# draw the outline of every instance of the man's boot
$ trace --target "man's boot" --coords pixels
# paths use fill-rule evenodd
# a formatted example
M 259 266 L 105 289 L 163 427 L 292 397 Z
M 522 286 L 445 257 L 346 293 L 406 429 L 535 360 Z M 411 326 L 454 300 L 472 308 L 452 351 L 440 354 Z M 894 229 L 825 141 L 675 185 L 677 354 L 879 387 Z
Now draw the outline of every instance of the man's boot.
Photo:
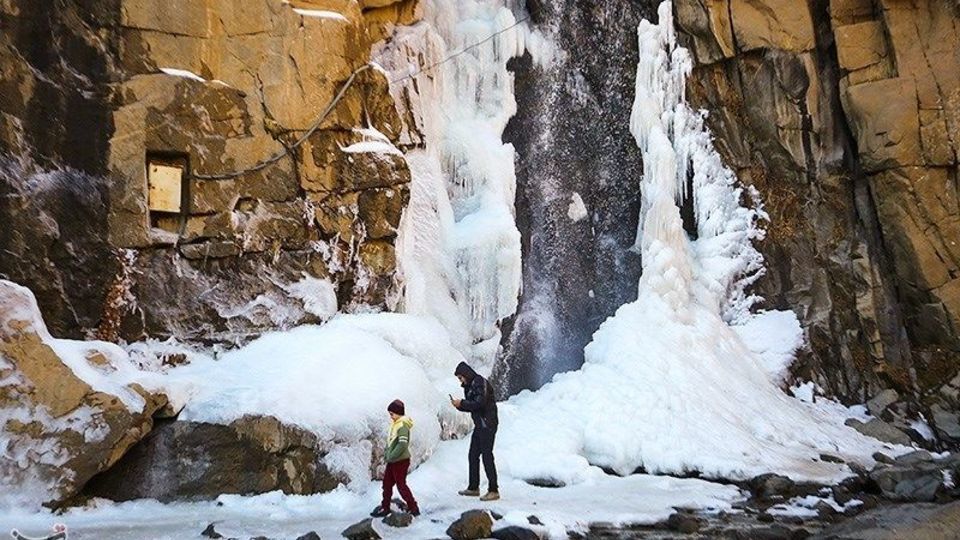
M 489 491 L 479 499 L 485 502 L 499 500 L 500 498 L 498 491 Z
M 475 489 L 471 489 L 467 488 L 469 489 L 462 490 L 457 493 L 462 496 L 475 497 L 479 496 L 480 494 L 479 490 Z

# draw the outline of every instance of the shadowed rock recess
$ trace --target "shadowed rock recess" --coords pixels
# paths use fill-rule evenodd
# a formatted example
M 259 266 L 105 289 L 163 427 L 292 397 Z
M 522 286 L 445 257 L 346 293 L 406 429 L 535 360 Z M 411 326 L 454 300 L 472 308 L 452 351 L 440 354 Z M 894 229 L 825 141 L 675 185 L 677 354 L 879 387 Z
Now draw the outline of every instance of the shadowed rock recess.
M 770 308 L 794 308 L 806 328 L 811 349 L 796 370 L 842 398 L 860 402 L 888 386 L 923 398 L 927 406 L 949 401 L 955 411 L 955 397 L 944 384 L 956 374 L 960 344 L 960 214 L 957 195 L 960 125 L 960 7 L 956 3 L 926 0 L 910 3 L 882 0 L 815 0 L 800 3 L 776 0 L 675 1 L 678 26 L 696 57 L 696 66 L 687 86 L 690 101 L 709 112 L 707 122 L 726 161 L 744 182 L 758 187 L 770 217 L 767 239 L 759 244 L 767 260 L 768 275 L 758 285 Z

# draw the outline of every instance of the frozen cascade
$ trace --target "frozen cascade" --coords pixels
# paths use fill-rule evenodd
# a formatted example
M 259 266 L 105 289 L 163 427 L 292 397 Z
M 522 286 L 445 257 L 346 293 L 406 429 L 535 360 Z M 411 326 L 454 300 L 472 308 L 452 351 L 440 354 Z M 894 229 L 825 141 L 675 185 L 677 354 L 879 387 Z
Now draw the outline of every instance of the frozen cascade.
M 779 374 L 763 366 L 778 366 L 803 342 L 793 313 L 748 314 L 754 299 L 743 290 L 757 276 L 763 262 L 750 241 L 760 235 L 755 223 L 762 212 L 739 206 L 740 192 L 733 173 L 723 166 L 698 115 L 684 103 L 683 88 L 691 63 L 687 51 L 676 44 L 670 1 L 659 7 L 659 25 L 643 20 L 638 29 L 640 55 L 631 128 L 643 156 L 642 202 L 637 248 L 642 252 L 643 269 L 637 300 L 623 306 L 601 326 L 586 349 L 583 369 L 558 375 L 538 391 L 521 393 L 506 404 L 501 439 L 504 448 L 522 448 L 529 440 L 550 440 L 534 461 L 516 451 L 506 451 L 511 475 L 532 478 L 553 478 L 566 483 L 584 481 L 586 463 L 628 474 L 640 468 L 653 473 L 701 473 L 706 477 L 743 478 L 775 471 L 796 478 L 824 481 L 836 480 L 850 473 L 845 465 L 820 461 L 822 451 L 871 466 L 873 453 L 885 446 L 843 425 L 845 414 L 790 397 L 777 386 Z M 683 228 L 679 204 L 685 197 L 693 197 L 700 239 L 691 242 Z M 685 193 L 688 175 L 692 175 L 692 192 Z M 907 449 L 886 448 L 896 453 Z
M 376 56 L 394 81 L 392 91 L 400 103 L 407 103 L 416 117 L 407 128 L 405 143 L 415 147 L 406 153 L 413 177 L 410 202 L 400 229 L 399 260 L 405 283 L 404 312 L 435 316 L 442 322 L 461 351 L 488 366 L 493 362 L 500 336 L 498 322 L 516 312 L 521 278 L 521 247 L 513 211 L 516 183 L 513 146 L 502 142 L 503 131 L 516 110 L 512 75 L 506 68 L 507 60 L 523 53 L 530 36 L 523 26 L 507 29 L 517 22 L 503 1 L 464 0 L 459 2 L 431 0 L 424 3 L 425 22 L 400 31 Z

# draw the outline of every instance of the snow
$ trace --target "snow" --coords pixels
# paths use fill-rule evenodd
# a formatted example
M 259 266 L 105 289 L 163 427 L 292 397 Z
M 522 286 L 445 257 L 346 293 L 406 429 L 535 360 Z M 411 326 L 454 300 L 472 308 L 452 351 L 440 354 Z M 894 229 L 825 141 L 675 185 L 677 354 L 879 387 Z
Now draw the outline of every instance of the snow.
M 757 314 L 749 319 L 743 324 L 732 327 L 753 354 L 761 360 L 765 369 L 770 376 L 772 381 L 777 384 L 784 382 L 788 375 L 788 369 L 795 357 L 795 353 L 804 346 L 803 331 L 795 314 L 788 311 L 765 311 Z
M 169 75 L 186 78 L 201 82 L 206 82 L 206 80 L 198 75 L 190 71 L 176 68 L 162 67 L 161 66 L 160 71 Z
M 305 17 L 328 19 L 346 22 L 350 22 L 342 13 L 325 10 L 317 10 L 297 8 L 293 8 L 293 11 L 298 14 Z
M 552 539 L 567 538 L 567 530 L 585 531 L 590 522 L 606 522 L 614 524 L 651 523 L 664 519 L 677 507 L 698 508 L 708 511 L 730 511 L 732 502 L 742 497 L 737 488 L 697 480 L 647 476 L 620 478 L 597 474 L 590 482 L 575 487 L 559 489 L 539 488 L 514 480 L 506 480 L 501 488 L 508 498 L 494 503 L 479 503 L 476 499 L 456 496 L 456 491 L 466 479 L 464 470 L 465 440 L 449 443 L 449 451 L 430 459 L 444 464 L 428 470 L 418 469 L 408 480 L 424 514 L 408 528 L 394 530 L 375 520 L 374 526 L 384 538 L 416 540 L 445 537 L 445 528 L 465 511 L 483 507 L 505 516 L 495 527 L 518 524 L 530 527 L 525 518 L 535 514 L 544 524 L 539 530 Z M 360 491 L 341 487 L 327 494 L 308 496 L 293 496 L 275 492 L 254 496 L 223 495 L 211 502 L 162 504 L 149 499 L 122 503 L 94 500 L 90 508 L 71 509 L 60 515 L 16 509 L 0 515 L 0 524 L 19 528 L 22 533 L 38 535 L 56 522 L 67 523 L 71 539 L 123 540 L 134 537 L 168 540 L 196 537 L 210 522 L 225 537 L 247 538 L 260 535 L 272 538 L 292 539 L 313 530 L 323 538 L 338 538 L 345 527 L 368 517 L 367 513 L 379 502 L 379 483 L 370 482 Z
M 284 290 L 288 295 L 301 301 L 305 311 L 325 321 L 333 317 L 338 312 L 338 302 L 334 285 L 327 279 L 320 279 L 304 274 L 301 280 L 284 286 Z
M 783 503 L 772 506 L 766 511 L 770 514 L 776 516 L 792 516 L 805 518 L 816 517 L 819 513 L 816 507 L 821 503 L 825 503 L 832 507 L 835 512 L 842 513 L 846 511 L 863 505 L 863 501 L 856 499 L 852 499 L 843 504 L 836 502 L 829 490 L 826 490 L 819 495 L 809 495 L 801 497 L 795 497 Z
M 582 198 L 579 193 L 575 192 L 571 194 L 571 200 L 568 208 L 567 215 L 573 222 L 578 222 L 588 217 L 589 213 Z
M 341 151 L 348 153 L 367 153 L 388 154 L 392 155 L 403 156 L 402 152 L 392 144 L 386 136 L 374 128 L 364 128 L 362 129 L 354 129 L 354 133 L 358 133 L 362 136 L 362 141 L 341 148 Z

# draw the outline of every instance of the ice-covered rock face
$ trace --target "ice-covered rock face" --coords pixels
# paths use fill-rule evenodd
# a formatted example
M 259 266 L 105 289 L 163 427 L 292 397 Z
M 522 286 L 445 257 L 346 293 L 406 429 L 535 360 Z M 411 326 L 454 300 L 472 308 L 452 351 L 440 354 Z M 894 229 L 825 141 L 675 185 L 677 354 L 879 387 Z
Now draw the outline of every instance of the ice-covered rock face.
M 578 368 L 583 361 L 583 348 L 602 321 L 623 304 L 635 298 L 640 262 L 637 253 L 629 249 L 634 243 L 640 198 L 636 172 L 642 169 L 640 154 L 623 119 L 630 115 L 637 50 L 636 23 L 655 14 L 656 2 L 562 0 L 550 2 L 527 2 L 532 26 L 545 35 L 549 55 L 537 48 L 511 63 L 518 108 L 503 137 L 515 147 L 518 155 L 516 213 L 522 239 L 524 262 L 522 293 L 518 313 L 504 325 L 504 354 L 496 372 L 508 395 L 525 388 L 537 388 L 556 373 Z
M 0 483 L 2 490 L 0 505 L 55 503 L 75 493 L 91 477 L 112 465 L 129 448 L 151 430 L 153 413 L 166 403 L 165 397 L 147 392 L 141 385 L 129 382 L 136 371 L 123 351 L 109 343 L 60 340 L 50 337 L 30 290 L 0 279 Z

